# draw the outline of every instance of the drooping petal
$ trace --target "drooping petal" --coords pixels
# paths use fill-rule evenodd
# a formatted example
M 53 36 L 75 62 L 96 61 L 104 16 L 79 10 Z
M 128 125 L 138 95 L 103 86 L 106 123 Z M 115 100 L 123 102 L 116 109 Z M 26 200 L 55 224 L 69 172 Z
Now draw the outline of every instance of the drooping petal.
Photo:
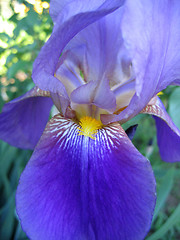
M 16 196 L 17 212 L 24 230 L 31 239 L 36 240 L 42 239 L 51 240 L 55 240 L 59 239 L 64 240 L 111 240 L 143 240 L 150 227 L 151 220 L 155 202 L 155 181 L 149 161 L 140 154 L 135 148 L 119 124 L 115 124 L 106 127 L 98 131 L 95 141 L 88 137 L 78 135 L 78 125 L 71 121 L 56 115 L 48 124 L 28 164 L 21 177 Z
M 122 34 L 126 44 L 126 46 L 132 59 L 132 64 L 136 78 L 136 93 L 127 109 L 126 109 L 117 116 L 109 116 L 106 122 L 119 121 L 124 122 L 136 115 L 139 112 L 147 105 L 151 98 L 155 96 L 159 92 L 170 84 L 179 84 L 180 74 L 180 29 L 180 7 L 179 0 L 146 0 L 148 1 L 139 0 L 135 1 L 127 0 L 125 4 L 125 10 L 124 17 L 122 21 Z
M 154 115 L 154 118 L 156 122 L 157 134 L 157 139 L 160 153 L 161 157 L 164 161 L 171 162 L 173 162 L 180 161 L 180 131 L 175 125 L 166 111 L 165 107 L 161 101 L 158 97 L 155 97 L 155 101 L 153 104 L 153 101 L 149 104 L 143 109 L 142 113 L 146 113 Z
M 106 0 L 100 7 L 91 11 L 87 9 L 83 11 L 78 11 L 78 14 L 74 15 L 66 20 L 66 21 L 62 23 L 62 17 L 58 16 L 56 19 L 56 23 L 51 36 L 47 42 L 41 50 L 39 55 L 34 64 L 32 77 L 36 85 L 43 90 L 50 91 L 54 93 L 58 93 L 62 96 L 66 95 L 66 91 L 63 85 L 54 75 L 55 71 L 57 70 L 59 58 L 64 48 L 67 44 L 77 33 L 90 24 L 100 19 L 106 15 L 114 11 L 118 8 L 123 4 L 124 0 L 119 1 L 115 0 Z M 74 9 L 70 3 L 69 6 L 69 11 L 74 11 Z M 80 6 L 84 6 L 84 4 L 80 4 Z M 76 5 L 79 9 L 77 2 Z
M 1 139 L 16 147 L 28 149 L 34 149 L 48 121 L 50 110 L 52 106 L 52 101 L 49 97 L 49 93 L 41 90 L 35 87 L 24 95 L 6 104 L 5 105 L 1 114 L 0 115 L 0 139 Z

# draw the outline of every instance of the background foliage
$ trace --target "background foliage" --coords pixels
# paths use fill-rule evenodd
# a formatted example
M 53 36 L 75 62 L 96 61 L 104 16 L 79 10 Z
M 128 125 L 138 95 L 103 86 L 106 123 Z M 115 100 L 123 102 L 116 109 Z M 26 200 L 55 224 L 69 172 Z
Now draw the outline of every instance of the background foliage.
M 53 25 L 48 13 L 48 3 L 40 0 L 18 0 L 14 1 L 8 0 L 0 0 L 0 109 L 7 102 L 21 95 L 34 86 L 31 78 L 32 64 L 40 49 L 51 33 Z M 180 163 L 170 164 L 162 162 L 159 155 L 156 139 L 156 132 L 153 119 L 149 116 L 141 114 L 136 117 L 122 126 L 126 129 L 133 124 L 139 123 L 133 142 L 141 153 L 150 159 L 155 175 L 157 183 L 157 202 L 153 219 L 153 223 L 149 234 L 146 240 L 156 240 L 160 239 L 167 240 L 171 239 L 173 240 L 180 239 Z M 0 140 L 0 239 L 5 240 L 15 239 L 14 240 L 28 239 L 22 230 L 17 217 L 15 209 L 15 193 L 20 175 L 32 153 L 31 151 L 17 149 Z M 180 126 L 180 88 L 172 86 L 163 91 L 161 98 L 167 108 L 169 113 L 179 128 Z

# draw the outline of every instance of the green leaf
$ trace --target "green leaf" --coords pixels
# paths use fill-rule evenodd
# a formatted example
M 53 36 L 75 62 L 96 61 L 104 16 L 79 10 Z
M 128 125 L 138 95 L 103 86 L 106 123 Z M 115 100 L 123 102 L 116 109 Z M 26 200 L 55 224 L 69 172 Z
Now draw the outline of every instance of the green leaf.
M 0 232 L 0 239 L 4 240 L 8 240 L 11 239 L 12 234 L 14 229 L 14 225 L 15 221 L 14 217 L 15 199 L 15 194 L 14 192 L 8 200 L 6 204 L 0 210 L 0 221 L 1 225 Z
M 27 16 L 26 19 L 27 25 L 32 28 L 36 25 L 40 24 L 39 15 L 34 11 L 29 11 Z
M 16 59 L 16 54 L 10 54 L 6 59 L 6 64 L 8 64 L 12 62 L 15 57 Z
M 2 54 L 6 49 L 1 47 L 0 48 L 0 54 Z
M 179 109 L 180 103 L 180 88 L 176 88 L 171 95 L 169 101 L 169 113 L 177 127 L 180 128 L 180 107 Z
M 21 45 L 18 46 L 18 45 L 14 47 L 14 50 L 15 48 L 18 52 L 19 53 L 24 53 L 32 51 L 34 51 L 37 45 L 37 44 L 35 41 L 34 43 L 23 46 L 19 46 Z
M 15 236 L 14 235 L 14 240 L 28 240 L 27 236 L 26 235 L 22 230 L 21 225 L 20 227 L 20 223 L 19 223 L 16 229 Z
M 5 33 L 1 32 L 3 33 L 0 33 L 0 37 L 1 41 L 6 42 L 7 42 L 11 39 L 9 35 Z
M 11 21 L 15 23 L 19 22 L 18 21 L 18 16 L 17 18 L 18 14 L 16 13 L 14 13 L 9 19 L 9 21 Z
M 7 75 L 8 79 L 13 78 L 18 71 L 21 70 L 25 72 L 27 72 L 30 67 L 31 67 L 31 63 L 29 63 L 21 60 L 19 61 L 14 64 L 12 64 L 12 65 L 8 70 Z
M 145 240 L 158 240 L 163 239 L 162 237 L 172 228 L 179 222 L 180 222 L 180 217 L 179 219 L 180 213 L 180 203 L 173 213 L 163 225 L 163 226 L 149 237 Z
M 164 205 L 167 198 L 171 190 L 173 185 L 174 173 L 175 173 L 174 168 L 170 168 L 166 174 L 163 178 L 161 182 L 160 186 L 157 191 L 157 198 L 155 210 L 153 218 L 153 220 L 152 222 L 156 219 L 160 210 L 163 206 Z

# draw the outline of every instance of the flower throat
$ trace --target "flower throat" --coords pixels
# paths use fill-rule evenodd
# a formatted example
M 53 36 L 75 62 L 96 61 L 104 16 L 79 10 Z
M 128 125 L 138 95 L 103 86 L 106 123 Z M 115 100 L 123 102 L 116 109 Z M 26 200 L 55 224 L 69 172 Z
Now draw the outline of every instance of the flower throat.
M 102 128 L 103 126 L 102 122 L 99 120 L 95 120 L 97 119 L 87 116 L 85 116 L 81 118 L 79 122 L 80 127 L 78 127 L 79 133 L 78 131 L 79 135 L 83 135 L 87 137 L 89 137 L 94 140 L 95 138 L 96 133 L 97 135 L 98 130 Z

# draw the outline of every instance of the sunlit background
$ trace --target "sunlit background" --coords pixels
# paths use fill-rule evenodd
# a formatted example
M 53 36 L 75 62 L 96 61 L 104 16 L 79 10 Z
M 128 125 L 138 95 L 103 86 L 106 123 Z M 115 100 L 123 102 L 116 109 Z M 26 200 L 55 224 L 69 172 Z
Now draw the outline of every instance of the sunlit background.
M 51 33 L 53 25 L 49 15 L 49 1 L 33 0 L 0 0 L 0 110 L 5 103 L 23 94 L 34 86 L 31 76 L 33 62 L 44 43 L 49 37 Z M 133 141 L 134 144 L 143 155 L 149 158 L 153 167 L 157 183 L 157 202 L 152 226 L 149 234 L 146 240 L 176 240 L 180 239 L 180 163 L 171 164 L 173 165 L 161 161 L 158 151 L 156 139 L 156 132 L 153 119 L 149 116 L 141 114 L 133 119 L 129 122 L 123 125 L 125 129 L 134 124 L 138 123 L 137 131 Z M 0 240 L 15 240 L 28 239 L 22 230 L 18 221 L 15 209 L 15 194 L 19 177 L 31 155 L 31 151 L 17 149 L 1 141 L 0 142 Z M 169 113 L 178 127 L 180 128 L 180 88 L 171 86 L 162 92 L 164 93 L 160 96 Z

